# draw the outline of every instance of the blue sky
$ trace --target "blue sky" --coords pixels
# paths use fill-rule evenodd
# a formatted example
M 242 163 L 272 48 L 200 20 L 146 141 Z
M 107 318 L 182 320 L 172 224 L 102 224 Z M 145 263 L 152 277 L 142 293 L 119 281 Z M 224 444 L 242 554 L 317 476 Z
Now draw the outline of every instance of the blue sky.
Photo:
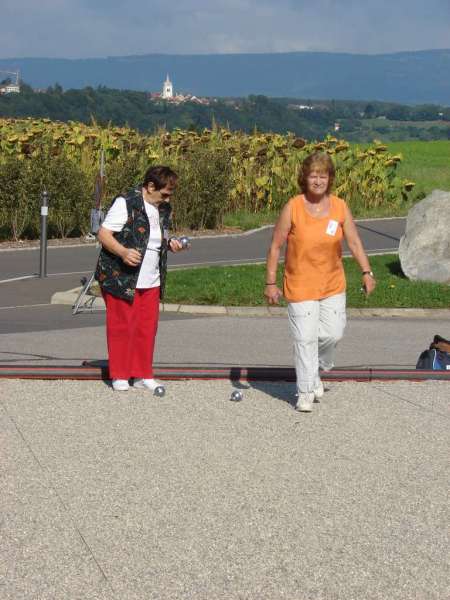
M 0 58 L 21 57 L 56 57 L 79 58 L 155 53 L 165 54 L 310 51 L 322 51 L 364 53 L 378 53 L 450 47 L 450 0 L 171 0 L 0 0 Z

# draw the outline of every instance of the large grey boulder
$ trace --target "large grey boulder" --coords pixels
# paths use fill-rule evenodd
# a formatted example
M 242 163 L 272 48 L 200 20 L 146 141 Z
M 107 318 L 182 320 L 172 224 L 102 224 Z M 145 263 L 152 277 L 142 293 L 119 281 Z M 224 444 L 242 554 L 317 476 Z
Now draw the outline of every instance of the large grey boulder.
M 408 214 L 405 235 L 401 238 L 399 248 L 399 256 L 403 272 L 410 280 L 417 280 L 432 281 L 442 283 L 450 283 L 450 192 L 434 190 L 431 194 L 412 208 Z

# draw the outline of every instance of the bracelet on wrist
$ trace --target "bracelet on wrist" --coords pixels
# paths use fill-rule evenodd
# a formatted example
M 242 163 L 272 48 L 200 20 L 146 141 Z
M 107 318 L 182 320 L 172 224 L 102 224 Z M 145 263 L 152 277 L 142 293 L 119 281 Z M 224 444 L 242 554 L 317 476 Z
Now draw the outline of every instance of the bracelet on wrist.
M 265 285 L 268 286 L 277 285 L 276 281 L 275 283 L 269 283 L 267 281 Z
M 374 275 L 372 271 L 363 271 L 362 274 L 362 276 L 368 275 L 372 277 L 373 279 Z

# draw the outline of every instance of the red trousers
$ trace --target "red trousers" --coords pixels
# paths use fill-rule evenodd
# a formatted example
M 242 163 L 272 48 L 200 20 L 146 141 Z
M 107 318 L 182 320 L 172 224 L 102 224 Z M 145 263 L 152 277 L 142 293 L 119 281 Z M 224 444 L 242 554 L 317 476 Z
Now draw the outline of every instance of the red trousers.
M 153 355 L 159 315 L 159 287 L 144 289 L 136 289 L 133 304 L 107 293 L 103 293 L 106 306 L 106 319 L 107 341 L 109 360 L 109 374 L 111 379 L 153 378 Z

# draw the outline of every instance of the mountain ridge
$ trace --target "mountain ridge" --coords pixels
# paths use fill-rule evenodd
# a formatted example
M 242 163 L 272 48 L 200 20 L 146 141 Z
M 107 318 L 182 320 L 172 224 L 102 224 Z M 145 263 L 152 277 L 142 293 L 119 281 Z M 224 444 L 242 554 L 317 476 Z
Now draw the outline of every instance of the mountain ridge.
M 157 53 L 97 58 L 20 58 L 0 59 L 0 69 L 20 69 L 22 80 L 36 88 L 44 88 L 59 82 L 65 89 L 103 86 L 141 91 L 159 91 L 167 72 L 173 81 L 175 90 L 204 96 L 237 97 L 259 94 L 275 97 L 356 100 L 377 100 L 410 104 L 433 103 L 450 106 L 450 48 L 377 54 L 310 52 L 246 53 L 224 54 L 192 54 L 186 55 Z

